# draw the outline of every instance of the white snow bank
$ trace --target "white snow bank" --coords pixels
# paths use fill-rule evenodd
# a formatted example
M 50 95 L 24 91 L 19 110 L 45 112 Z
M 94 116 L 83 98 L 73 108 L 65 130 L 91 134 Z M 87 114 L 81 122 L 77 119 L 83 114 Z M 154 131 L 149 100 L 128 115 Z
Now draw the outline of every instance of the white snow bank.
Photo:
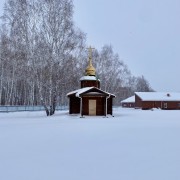
M 59 112 L 51 117 L 46 117 L 44 112 L 26 112 L 5 114 L 0 112 L 0 179 L 3 180 L 122 180 L 180 180 L 180 174 L 179 170 L 180 164 L 180 143 L 179 139 L 180 135 L 180 111 L 165 111 L 161 110 L 149 111 L 116 108 L 114 113 L 115 117 L 104 118 L 102 117 L 91 117 L 79 118 L 79 115 L 70 115 L 65 111 Z

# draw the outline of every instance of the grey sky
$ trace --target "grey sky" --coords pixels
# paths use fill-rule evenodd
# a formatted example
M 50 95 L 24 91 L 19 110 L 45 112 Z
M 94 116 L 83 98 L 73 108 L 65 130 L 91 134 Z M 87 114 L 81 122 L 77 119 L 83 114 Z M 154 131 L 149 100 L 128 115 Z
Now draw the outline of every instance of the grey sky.
M 158 91 L 180 91 L 180 87 L 178 79 L 180 76 L 180 22 L 180 0 L 104 0 L 74 0 L 75 9 L 74 20 L 77 26 L 87 34 L 87 44 L 99 49 L 106 44 L 112 45 L 114 52 L 118 53 L 121 59 L 127 64 L 133 75 L 138 76 L 144 75 L 154 89 Z M 1 12 L 2 15 L 2 4 L 4 4 L 5 0 L 0 0 Z
M 139 76 L 144 75 L 154 89 L 158 91 L 180 91 L 180 87 L 178 79 L 180 76 L 180 21 L 180 1 L 178 0 L 123 0 L 93 0 L 89 1 L 85 0 L 74 0 L 75 10 L 75 14 L 74 19 L 76 23 L 83 31 L 87 33 L 88 44 L 96 47 L 99 49 L 105 44 L 111 44 L 122 60 L 127 64 L 133 75 Z

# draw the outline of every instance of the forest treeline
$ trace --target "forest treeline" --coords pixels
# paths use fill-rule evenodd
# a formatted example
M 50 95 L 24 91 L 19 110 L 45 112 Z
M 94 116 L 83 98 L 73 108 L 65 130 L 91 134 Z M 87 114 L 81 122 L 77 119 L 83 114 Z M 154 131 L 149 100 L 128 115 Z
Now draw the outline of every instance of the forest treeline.
M 88 59 L 86 36 L 73 22 L 73 0 L 7 0 L 4 6 L 4 12 L 1 18 L 0 37 L 0 105 L 45 105 L 49 106 L 54 104 L 63 105 L 67 104 L 68 100 L 66 94 L 80 87 L 79 79 L 84 75 L 85 68 L 87 67 Z M 133 76 L 125 63 L 120 59 L 119 55 L 114 52 L 112 47 L 108 45 L 104 45 L 101 50 L 93 50 L 93 64 L 96 69 L 96 73 L 101 82 L 101 89 L 112 93 L 116 95 L 115 102 L 117 106 L 121 100 L 131 95 L 136 91 L 150 91 L 152 90 L 148 82 L 143 76 L 139 77 Z

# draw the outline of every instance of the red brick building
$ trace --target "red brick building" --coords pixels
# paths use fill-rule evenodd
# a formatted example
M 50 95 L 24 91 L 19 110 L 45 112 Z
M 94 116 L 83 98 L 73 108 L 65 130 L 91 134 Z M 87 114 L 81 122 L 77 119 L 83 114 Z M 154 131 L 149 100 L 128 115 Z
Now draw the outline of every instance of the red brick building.
M 148 109 L 157 108 L 169 110 L 175 110 L 180 109 L 180 93 L 173 93 L 155 92 L 136 92 L 135 95 L 135 108 Z

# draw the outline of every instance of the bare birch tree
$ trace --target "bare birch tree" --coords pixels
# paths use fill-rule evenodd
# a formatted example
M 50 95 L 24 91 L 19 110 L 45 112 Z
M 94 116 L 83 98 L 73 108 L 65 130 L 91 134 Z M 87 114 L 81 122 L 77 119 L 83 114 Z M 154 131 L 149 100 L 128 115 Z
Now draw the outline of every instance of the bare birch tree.
M 80 87 L 79 79 L 83 74 L 88 62 L 86 47 L 86 38 L 84 33 L 74 25 L 73 18 L 73 0 L 7 0 L 4 7 L 4 15 L 1 17 L 2 25 L 0 29 L 0 105 L 44 105 L 47 115 L 52 115 L 55 111 L 56 104 L 67 104 L 66 94 L 71 91 Z M 97 75 L 101 82 L 101 88 L 106 91 L 116 94 L 117 98 L 116 103 L 118 104 L 123 97 L 131 95 L 136 90 L 147 90 L 151 88 L 143 76 L 142 78 L 132 76 L 126 64 L 120 59 L 118 54 L 114 53 L 112 46 L 104 45 L 100 51 L 96 50 L 93 53 L 93 64 L 96 68 Z

